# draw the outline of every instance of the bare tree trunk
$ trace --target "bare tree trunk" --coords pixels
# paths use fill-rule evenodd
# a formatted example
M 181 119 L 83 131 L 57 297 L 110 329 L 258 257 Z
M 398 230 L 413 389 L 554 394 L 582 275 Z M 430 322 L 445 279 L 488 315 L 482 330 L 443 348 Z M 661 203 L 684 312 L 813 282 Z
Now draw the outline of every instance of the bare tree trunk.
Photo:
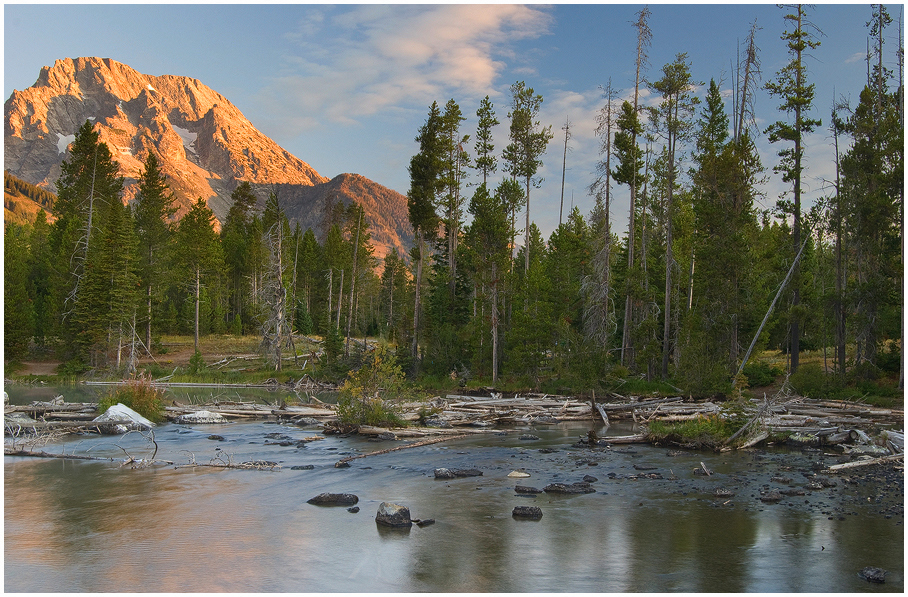
M 498 284 L 497 265 L 495 261 L 492 262 L 492 297 L 491 314 L 492 336 L 492 378 L 493 384 L 498 382 L 498 328 L 499 324 L 498 309 Z
M 414 308 L 413 335 L 411 349 L 412 357 L 416 360 L 418 356 L 419 317 L 423 266 L 424 250 L 424 238 L 421 230 L 417 232 L 419 257 L 417 261 L 416 282 L 414 297 Z
M 341 273 L 339 287 L 338 297 L 336 326 L 338 330 L 340 330 L 341 322 L 341 317 L 343 298 L 343 289 L 344 271 L 345 270 L 341 269 Z
M 195 303 L 194 326 L 194 348 L 197 353 L 199 350 L 199 330 L 200 308 L 200 266 L 196 266 L 195 279 Z
M 346 333 L 345 356 L 349 357 L 349 346 L 350 342 L 351 326 L 353 318 L 353 312 L 355 292 L 355 285 L 357 277 L 357 265 L 359 240 L 363 209 L 359 209 L 359 217 L 355 239 L 351 285 L 350 299 L 347 323 L 346 328 Z

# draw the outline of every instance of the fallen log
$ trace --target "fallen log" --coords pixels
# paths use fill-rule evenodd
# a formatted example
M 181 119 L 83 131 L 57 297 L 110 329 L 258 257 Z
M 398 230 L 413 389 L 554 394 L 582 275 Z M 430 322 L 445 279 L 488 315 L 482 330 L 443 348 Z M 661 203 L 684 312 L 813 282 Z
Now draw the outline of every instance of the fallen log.
M 651 400 L 639 402 L 634 402 L 618 404 L 603 404 L 602 406 L 605 410 L 610 412 L 617 411 L 637 409 L 642 407 L 679 402 L 683 401 L 683 398 L 679 397 L 673 397 L 675 398 L 670 398 Z
M 822 471 L 825 473 L 834 473 L 842 470 L 874 465 L 899 460 L 904 458 L 904 454 L 898 454 L 877 458 L 833 465 Z
M 469 434 L 456 435 L 420 441 L 396 447 L 348 457 L 342 459 L 335 463 L 335 468 L 341 468 L 353 460 L 371 456 L 384 454 L 405 449 L 420 447 L 451 440 L 469 437 Z
M 608 443 L 617 444 L 644 443 L 648 443 L 648 435 L 644 433 L 645 434 L 640 434 L 625 436 L 602 437 L 601 439 Z

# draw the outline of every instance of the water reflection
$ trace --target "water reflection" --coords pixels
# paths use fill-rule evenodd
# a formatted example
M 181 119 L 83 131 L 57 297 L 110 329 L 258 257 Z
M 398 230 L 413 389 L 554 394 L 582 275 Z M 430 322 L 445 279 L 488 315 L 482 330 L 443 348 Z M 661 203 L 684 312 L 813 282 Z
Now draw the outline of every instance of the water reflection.
M 791 458 L 771 453 L 760 459 L 745 453 L 665 455 L 667 451 L 645 446 L 594 453 L 572 446 L 587 428 L 569 425 L 533 430 L 542 439 L 531 444 L 517 440 L 518 434 L 484 436 L 356 460 L 350 469 L 333 468 L 342 454 L 369 452 L 389 445 L 355 438 L 330 437 L 302 448 L 265 445 L 264 436 L 277 430 L 295 438 L 313 434 L 291 426 L 249 422 L 191 428 L 164 425 L 156 431 L 160 457 L 186 463 L 186 450 L 203 463 L 220 449 L 236 461 L 265 458 L 283 463 L 275 472 L 157 467 L 133 470 L 111 463 L 5 458 L 5 587 L 7 591 L 290 592 L 744 592 L 901 591 L 903 542 L 901 518 L 888 520 L 857 499 L 842 520 L 826 515 L 838 494 L 827 491 L 766 505 L 757 500 L 759 481 Z M 120 446 L 137 455 L 148 442 L 136 434 L 123 438 L 71 438 L 48 450 L 87 451 L 123 458 Z M 435 518 L 436 524 L 403 532 L 379 527 L 373 519 L 382 500 L 409 506 L 413 518 Z M 588 473 L 596 477 L 596 493 L 568 496 L 545 494 L 527 498 L 514 492 L 515 484 L 543 487 L 552 481 L 575 482 Z M 341 507 L 312 507 L 305 500 L 324 491 L 356 493 L 360 498 L 358 514 Z M 438 467 L 483 469 L 481 477 L 437 481 L 431 471 Z M 855 574 L 867 564 L 892 570 L 885 585 L 869 585 Z M 510 513 L 517 505 L 537 505 L 544 511 L 540 521 L 515 520 Z M 635 463 L 655 466 L 665 479 L 632 479 Z M 702 459 L 715 473 L 714 478 L 697 478 L 690 472 Z M 711 493 L 720 484 L 734 487 L 736 496 L 718 500 Z M 520 467 L 531 474 L 530 479 L 508 479 L 507 473 Z M 213 432 L 226 436 L 223 443 L 206 439 Z M 310 463 L 314 470 L 289 470 Z

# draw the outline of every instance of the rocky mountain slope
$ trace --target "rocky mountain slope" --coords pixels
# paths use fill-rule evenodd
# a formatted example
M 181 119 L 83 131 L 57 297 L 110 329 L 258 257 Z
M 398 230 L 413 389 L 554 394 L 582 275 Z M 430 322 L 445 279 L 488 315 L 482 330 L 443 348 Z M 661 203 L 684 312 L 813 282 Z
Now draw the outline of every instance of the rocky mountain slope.
M 299 221 L 302 227 L 316 227 L 325 197 L 363 203 L 371 226 L 379 257 L 393 247 L 403 251 L 412 244 L 412 234 L 406 217 L 406 197 L 360 176 L 343 174 L 330 181 L 256 129 L 225 97 L 193 78 L 169 75 L 157 76 L 144 75 L 114 60 L 97 58 L 65 58 L 42 70 L 35 84 L 24 91 L 14 91 L 4 104 L 4 168 L 16 177 L 54 192 L 60 166 L 79 126 L 88 120 L 94 123 L 120 165 L 120 174 L 126 178 L 125 200 L 131 200 L 137 189 L 136 181 L 149 152 L 155 152 L 183 213 L 196 198 L 203 197 L 221 222 L 230 208 L 230 194 L 240 181 L 251 182 L 262 203 L 272 189 L 279 189 L 281 202 L 292 221 Z

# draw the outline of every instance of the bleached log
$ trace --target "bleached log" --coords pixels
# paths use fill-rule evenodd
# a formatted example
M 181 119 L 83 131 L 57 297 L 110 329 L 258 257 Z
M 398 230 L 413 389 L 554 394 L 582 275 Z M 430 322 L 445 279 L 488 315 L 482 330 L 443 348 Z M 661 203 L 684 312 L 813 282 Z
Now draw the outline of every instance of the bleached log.
M 898 454 L 877 458 L 833 465 L 822 471 L 825 473 L 833 473 L 848 469 L 874 465 L 899 460 L 904 458 L 904 454 Z

